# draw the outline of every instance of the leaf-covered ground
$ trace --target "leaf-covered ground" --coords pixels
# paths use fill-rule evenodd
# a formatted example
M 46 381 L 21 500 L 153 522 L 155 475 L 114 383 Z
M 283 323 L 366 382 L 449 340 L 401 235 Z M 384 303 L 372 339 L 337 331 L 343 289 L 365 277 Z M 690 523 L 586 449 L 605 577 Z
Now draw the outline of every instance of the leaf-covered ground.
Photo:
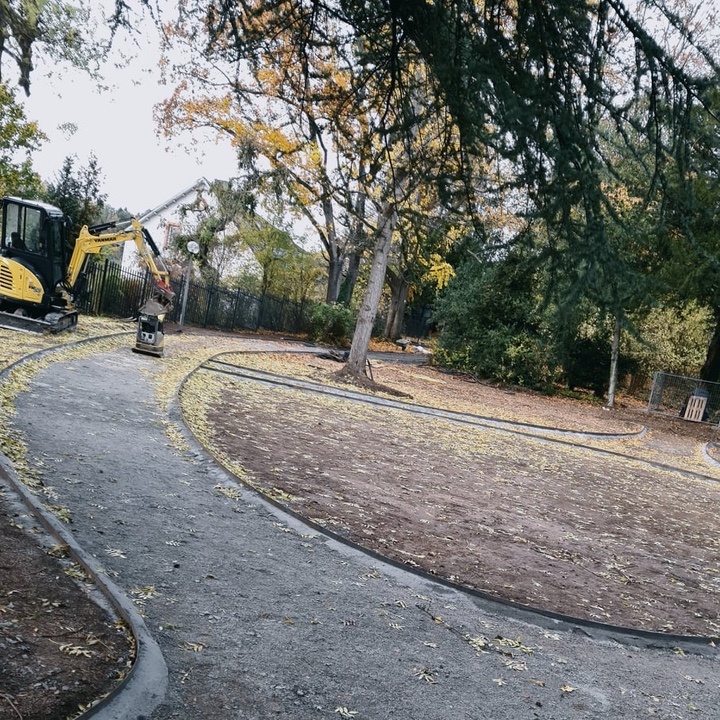
M 201 371 L 184 390 L 183 403 L 199 434 L 235 472 L 293 510 L 351 540 L 411 566 L 512 601 L 611 624 L 679 634 L 720 635 L 720 550 L 715 511 L 720 500 L 719 473 L 701 458 L 700 442 L 714 437 L 715 429 L 641 414 L 632 409 L 618 412 L 460 381 L 427 368 L 388 366 L 374 369 L 377 380 L 409 393 L 415 402 L 505 419 L 597 432 L 629 432 L 644 422 L 652 427 L 644 438 L 591 442 L 592 447 L 556 442 L 490 428 L 473 428 L 402 411 L 365 405 Z M 332 364 L 305 357 L 236 355 L 225 360 L 335 383 Z M 647 460 L 701 473 L 697 475 L 661 469 Z
M 468 382 L 422 367 L 374 362 L 375 380 L 410 394 L 413 402 L 507 420 L 593 432 L 624 433 L 649 423 L 650 431 L 641 439 L 592 441 L 568 439 L 636 458 L 601 456 L 591 450 L 488 429 L 468 428 L 405 413 L 232 380 L 203 370 L 194 376 L 182 399 L 197 434 L 236 472 L 278 500 L 328 528 L 394 559 L 513 600 L 608 622 L 681 633 L 718 634 L 718 544 L 715 521 L 720 473 L 708 465 L 699 451 L 702 442 L 716 439 L 715 428 L 642 415 L 635 407 L 609 413 L 601 407 Z M 20 528 L 33 523 L 0 493 L 0 717 L 70 717 L 118 683 L 133 653 L 125 632 L 89 598 L 74 567 L 54 556 L 63 554 Z M 42 478 L 42 458 L 26 459 L 23 441 L 12 430 L 13 399 L 46 363 L 132 344 L 132 325 L 84 317 L 77 332 L 50 337 L 0 331 L 0 368 L 40 349 L 69 344 L 60 354 L 26 364 L 6 376 L 0 388 L 0 442 L 23 479 L 62 520 L 72 521 L 51 484 Z M 168 341 L 161 371 L 153 373 L 159 408 L 165 408 L 185 375 L 215 353 L 238 347 L 238 336 L 189 331 Z M 309 355 L 235 354 L 224 359 L 341 387 L 333 374 L 339 365 Z M 707 476 L 697 478 L 649 467 L 642 459 L 674 465 Z M 85 347 L 72 346 L 77 340 L 122 332 L 131 334 Z M 167 423 L 171 441 L 182 442 L 173 425 Z
M 27 518 L 6 503 L 0 491 L 0 648 L 0 718 L 47 719 L 73 717 L 99 699 L 122 679 L 131 667 L 134 655 L 134 645 L 123 623 L 117 623 L 90 594 L 93 590 L 78 565 L 57 559 L 64 556 L 63 547 L 44 545 L 44 553 L 35 542 L 28 539 Z M 79 589 L 78 582 L 86 585 L 85 590 Z

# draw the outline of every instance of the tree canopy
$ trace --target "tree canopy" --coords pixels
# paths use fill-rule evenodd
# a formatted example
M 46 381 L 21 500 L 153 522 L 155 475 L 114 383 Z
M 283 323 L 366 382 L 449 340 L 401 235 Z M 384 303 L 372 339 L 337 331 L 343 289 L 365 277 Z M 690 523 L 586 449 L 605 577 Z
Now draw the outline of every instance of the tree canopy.
M 714 284 L 703 280 L 717 271 L 713 204 L 717 196 L 717 176 L 709 169 L 717 156 L 717 64 L 710 2 L 673 0 L 317 0 L 184 0 L 171 8 L 148 0 L 107 3 L 107 42 L 88 42 L 94 30 L 86 1 L 26 0 L 0 3 L 0 71 L 5 79 L 13 69 L 27 93 L 36 53 L 94 70 L 119 28 L 133 30 L 135 14 L 144 13 L 158 21 L 168 52 L 162 68 L 175 90 L 156 110 L 161 128 L 169 134 L 208 126 L 231 140 L 241 176 L 233 202 L 277 219 L 287 210 L 314 228 L 328 268 L 327 301 L 349 300 L 363 257 L 369 260 L 350 361 L 357 372 L 364 368 L 367 344 L 384 284 L 390 286 L 392 302 L 387 334 L 397 333 L 405 300 L 413 286 L 453 283 L 467 283 L 468 306 L 492 305 L 492 292 L 527 277 L 539 279 L 522 303 L 537 321 L 530 332 L 535 343 L 549 322 L 558 338 L 578 339 L 593 322 L 600 332 L 630 328 L 656 304 L 699 302 L 715 311 L 720 349 L 720 306 Z M 217 213 L 202 226 L 209 249 L 226 223 Z M 274 244 L 274 233 L 256 224 L 262 243 Z M 473 270 L 460 268 L 464 259 L 483 262 Z M 720 371 L 720 360 L 706 370 L 706 376 Z M 49 190 L 60 193 L 60 178 Z M 288 217 L 272 225 L 288 227 Z M 268 274 L 276 263 L 268 254 Z
M 0 195 L 11 194 L 23 196 L 35 196 L 40 192 L 41 179 L 32 168 L 31 154 L 39 148 L 45 137 L 36 122 L 28 120 L 21 105 L 17 103 L 14 91 L 10 89 L 6 83 L 0 81 Z
M 91 3 L 86 0 L 65 1 L 61 0 L 0 0 L 0 78 L 6 81 L 11 73 L 17 75 L 17 84 L 30 95 L 32 73 L 36 70 L 38 56 L 44 65 L 45 71 L 49 71 L 56 63 L 69 64 L 93 74 L 97 74 L 110 48 L 112 38 L 119 27 L 129 27 L 132 8 L 123 0 L 114 0 L 114 4 L 108 8 L 107 17 L 103 17 L 103 4 Z M 139 6 L 149 8 L 148 0 L 141 0 Z M 109 30 L 104 39 L 100 29 Z
M 536 238 L 535 257 L 546 266 L 544 287 L 558 311 L 584 297 L 620 327 L 646 300 L 655 250 L 650 239 L 664 223 L 664 199 L 672 177 L 678 199 L 692 186 L 694 152 L 691 117 L 694 112 L 713 113 L 708 93 L 717 79 L 718 66 L 707 35 L 709 6 L 649 0 L 552 0 L 543 3 L 512 0 L 331 0 L 215 1 L 186 0 L 166 29 L 167 38 L 193 49 L 192 58 L 169 68 L 178 88 L 162 109 L 165 124 L 206 124 L 231 135 L 242 157 L 250 158 L 303 212 L 315 205 L 331 275 L 360 248 L 371 248 L 373 261 L 356 331 L 359 346 L 366 345 L 383 281 L 399 281 L 398 265 L 387 272 L 387 262 L 422 236 L 434 237 L 419 226 L 412 232 L 409 198 L 434 197 L 436 206 L 459 218 L 447 226 L 465 225 L 480 243 L 495 243 L 497 253 L 512 253 L 516 228 L 495 232 L 489 206 L 502 202 L 508 215 L 544 229 L 526 236 Z M 356 354 L 358 368 L 365 366 L 362 346 Z M 492 183 L 487 182 L 490 165 L 498 170 Z

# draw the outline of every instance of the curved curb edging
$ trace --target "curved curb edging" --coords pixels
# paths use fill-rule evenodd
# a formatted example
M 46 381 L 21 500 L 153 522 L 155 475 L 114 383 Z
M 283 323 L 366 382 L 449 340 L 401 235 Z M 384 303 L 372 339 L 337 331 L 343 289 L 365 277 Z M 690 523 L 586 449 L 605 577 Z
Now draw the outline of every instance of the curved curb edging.
M 159 647 L 153 638 L 132 602 L 117 585 L 107 578 L 101 577 L 101 571 L 93 557 L 82 548 L 56 517 L 47 512 L 19 478 L 7 457 L 0 453 L 0 480 L 4 480 L 48 533 L 62 545 L 67 545 L 70 557 L 82 567 L 131 630 L 137 647 L 135 662 L 124 680 L 96 705 L 78 717 L 83 719 L 90 718 L 97 720 L 126 720 L 146 717 L 163 701 L 168 683 L 168 669 Z
M 168 684 L 168 670 L 158 644 L 154 640 L 132 602 L 119 587 L 106 577 L 101 577 L 102 573 L 94 558 L 82 548 L 56 517 L 45 510 L 20 479 L 8 458 L 0 453 L 0 477 L 20 499 L 42 526 L 47 533 L 57 540 L 58 544 L 67 546 L 70 557 L 82 567 L 131 630 L 136 643 L 136 659 L 126 678 L 102 700 L 78 717 L 83 719 L 90 718 L 97 720 L 122 720 L 149 715 L 163 700 Z
M 234 351 L 225 351 L 205 360 L 200 367 L 215 372 L 224 373 L 262 382 L 349 399 L 353 399 L 370 404 L 404 411 L 479 427 L 487 427 L 514 433 L 540 437 L 564 437 L 605 441 L 642 438 L 647 432 L 646 426 L 641 426 L 639 430 L 625 433 L 609 433 L 575 430 L 493 418 L 464 412 L 456 412 L 430 406 L 373 396 L 366 393 L 329 386 L 309 380 L 284 376 L 261 370 L 234 365 L 215 359 L 227 354 L 238 354 Z M 228 365 L 243 372 L 238 373 L 205 366 L 209 362 Z
M 646 426 L 641 426 L 640 430 L 627 433 L 599 433 L 571 430 L 549 426 L 534 425 L 517 421 L 501 420 L 464 413 L 455 413 L 437 408 L 370 396 L 366 396 L 360 400 L 371 404 L 392 407 L 416 414 L 424 414 L 472 426 L 491 428 L 506 433 L 522 435 L 574 447 L 586 447 L 570 442 L 567 438 L 603 441 L 636 439 L 644 437 L 648 430 Z M 216 359 L 223 356 L 241 353 L 260 354 L 267 351 L 261 350 L 250 351 L 224 351 L 212 356 L 203 362 L 197 369 L 210 362 L 229 365 L 247 371 L 246 379 L 268 384 L 275 384 L 305 391 L 349 396 L 354 394 L 359 397 L 363 394 L 344 391 L 340 388 L 333 388 L 333 393 L 324 393 L 321 384 L 307 380 L 301 380 L 264 371 L 235 365 Z M 684 469 L 650 460 L 645 460 L 619 452 L 587 445 L 589 450 L 604 453 L 609 456 L 648 464 L 659 470 L 679 473 L 684 476 L 717 482 L 717 478 L 706 476 L 699 472 Z M 700 448 L 703 459 L 709 467 L 720 470 L 720 462 L 711 457 L 707 448 L 718 443 L 709 442 Z M 244 377 L 239 373 L 206 367 L 207 370 Z M 303 350 L 298 353 L 317 354 L 316 350 Z M 266 375 L 265 379 L 258 377 L 254 378 L 249 374 Z
M 652 460 L 648 460 L 605 448 L 571 442 L 567 437 L 572 436 L 578 439 L 600 439 L 604 440 L 633 438 L 644 436 L 645 428 L 637 434 L 616 436 L 560 430 L 556 431 L 547 427 L 513 423 L 509 421 L 486 422 L 483 417 L 477 422 L 467 418 L 480 417 L 433 408 L 429 406 L 419 406 L 332 387 L 330 392 L 323 391 L 323 386 L 317 383 L 309 383 L 289 377 L 248 369 L 246 374 L 215 369 L 204 364 L 214 358 L 203 362 L 194 372 L 201 369 L 237 377 L 243 380 L 272 386 L 276 385 L 310 393 L 314 393 L 352 401 L 356 401 L 418 415 L 428 416 L 434 419 L 457 423 L 477 428 L 492 429 L 502 433 L 530 438 L 538 441 L 599 454 L 605 456 L 646 465 L 657 470 L 679 474 L 684 477 L 714 482 L 720 482 L 717 478 L 705 475 L 698 471 L 688 470 Z
M 703 445 L 701 449 L 703 458 L 711 467 L 715 468 L 720 469 L 720 462 L 719 462 L 713 458 L 709 451 L 711 447 L 717 447 L 718 444 L 714 442 L 708 442 Z
M 369 557 L 390 569 L 463 594 L 471 598 L 479 608 L 487 612 L 501 613 L 509 617 L 551 630 L 561 630 L 583 635 L 591 639 L 617 642 L 621 644 L 644 649 L 675 650 L 716 658 L 720 638 L 708 636 L 694 636 L 670 634 L 618 626 L 580 618 L 513 602 L 470 587 L 464 586 L 412 567 L 362 546 L 316 523 L 261 492 L 228 469 L 195 435 L 186 422 L 180 401 L 180 396 L 182 389 L 191 376 L 202 367 L 198 366 L 183 379 L 167 409 L 168 419 L 176 423 L 195 454 L 214 466 L 239 487 L 250 493 L 263 506 L 278 517 L 288 519 L 364 556 Z
M 70 348 L 87 344 L 94 342 L 98 342 L 126 335 L 133 335 L 132 331 L 121 331 L 116 333 L 112 333 L 105 335 L 90 337 L 60 345 L 40 349 L 26 355 L 12 362 L 0 369 L 0 378 L 2 378 L 16 368 L 42 356 L 46 355 L 59 353 Z
M 67 545 L 69 556 L 80 565 L 129 628 L 136 645 L 136 658 L 125 679 L 93 707 L 78 716 L 78 720 L 128 720 L 132 718 L 145 719 L 163 701 L 168 685 L 168 669 L 160 649 L 131 600 L 127 597 L 122 589 L 106 577 L 102 577 L 102 572 L 95 559 L 81 547 L 55 516 L 48 512 L 22 481 L 9 458 L 0 452 L 0 479 L 28 509 L 45 531 L 61 545 Z M 129 332 L 119 332 L 106 335 L 93 337 L 33 352 L 9 364 L 0 370 L 0 381 L 8 376 L 12 370 L 47 354 L 54 354 L 75 346 L 133 334 Z

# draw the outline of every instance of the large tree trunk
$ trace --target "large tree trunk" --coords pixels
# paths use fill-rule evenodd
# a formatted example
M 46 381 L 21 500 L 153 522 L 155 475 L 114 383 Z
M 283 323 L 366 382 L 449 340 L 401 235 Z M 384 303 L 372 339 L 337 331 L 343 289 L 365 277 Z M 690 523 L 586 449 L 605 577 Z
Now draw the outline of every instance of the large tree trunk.
M 700 378 L 707 381 L 716 382 L 720 380 L 720 308 L 715 310 L 715 327 L 709 344 L 707 349 L 705 362 L 700 372 Z
M 367 246 L 366 217 L 366 193 L 361 189 L 354 204 L 354 221 L 350 239 L 346 246 L 346 251 L 352 249 L 348 257 L 348 266 L 340 290 L 338 301 L 348 306 L 350 305 L 358 277 L 361 260 Z M 359 184 L 361 188 L 366 176 L 364 166 L 361 166 Z
M 329 254 L 328 261 L 328 281 L 326 295 L 326 303 L 331 304 L 337 302 L 339 297 L 342 275 L 342 264 L 338 253 Z
M 328 282 L 326 294 L 326 303 L 333 303 L 337 301 L 339 293 L 342 276 L 342 253 L 338 243 L 334 217 L 334 209 L 331 201 L 327 195 L 322 204 L 325 224 L 326 247 L 328 266 Z
M 403 280 L 398 297 L 396 301 L 396 305 L 393 324 L 390 330 L 389 338 L 394 339 L 399 339 L 402 333 L 405 315 L 405 311 L 410 284 L 406 281 Z
M 401 275 L 388 268 L 386 274 L 386 278 L 391 290 L 391 300 L 385 327 L 385 338 L 396 339 L 400 337 L 402 330 L 405 308 L 410 285 L 405 278 Z
M 374 248 L 369 280 L 363 300 L 359 311 L 348 360 L 345 371 L 354 377 L 358 378 L 365 375 L 369 342 L 372 334 L 372 330 L 384 284 L 392 237 L 397 220 L 397 216 L 394 202 L 386 204 L 380 219 Z
M 607 407 L 614 407 L 618 376 L 618 368 L 621 324 L 620 313 L 617 313 L 615 319 L 611 349 L 611 361 L 610 376 L 607 401 Z
M 350 305 L 359 274 L 361 260 L 364 252 L 364 248 L 358 248 L 348 257 L 348 267 L 342 282 L 338 298 L 338 302 L 342 303 L 347 306 Z

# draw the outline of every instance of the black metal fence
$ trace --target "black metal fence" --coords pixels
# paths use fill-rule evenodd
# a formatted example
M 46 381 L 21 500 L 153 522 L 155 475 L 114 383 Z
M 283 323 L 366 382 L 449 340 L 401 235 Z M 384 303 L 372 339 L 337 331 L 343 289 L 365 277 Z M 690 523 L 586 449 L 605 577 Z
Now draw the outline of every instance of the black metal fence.
M 243 329 L 255 331 L 259 329 L 301 334 L 309 332 L 311 303 L 300 303 L 268 295 L 259 297 L 240 290 L 228 290 L 211 285 L 190 282 L 184 320 L 185 324 L 226 330 Z M 149 294 L 153 280 L 148 272 L 134 272 L 124 270 L 116 263 L 107 259 L 90 263 L 76 299 L 77 308 L 85 313 L 124 317 L 132 317 Z M 171 283 L 176 295 L 175 307 L 165 320 L 171 322 L 179 322 L 185 285 L 182 278 Z
M 669 415 L 697 422 L 718 423 L 720 419 L 720 383 L 698 380 L 700 379 L 661 372 L 655 372 L 647 411 Z
M 269 295 L 257 296 L 241 290 L 229 290 L 213 285 L 189 282 L 184 324 L 228 330 L 243 329 L 255 331 L 259 329 L 306 335 L 311 329 L 310 316 L 313 304 L 309 302 L 301 303 Z M 76 299 L 76 306 L 83 313 L 121 317 L 133 317 L 150 292 L 153 281 L 149 272 L 123 270 L 119 264 L 108 259 L 98 259 L 89 263 Z M 427 336 L 431 326 L 429 308 L 410 309 L 405 317 L 404 332 L 407 336 L 420 339 Z M 184 278 L 171 282 L 176 298 L 174 309 L 167 317 L 168 322 L 179 322 L 185 286 Z M 376 328 L 379 333 L 384 326 L 383 318 L 378 318 Z
M 432 315 L 432 309 L 426 306 L 409 308 L 406 312 L 403 327 L 403 332 L 406 337 L 420 339 L 428 337 L 433 328 Z
M 133 316 L 149 293 L 151 280 L 146 273 L 124 272 L 119 264 L 106 260 L 89 262 L 87 270 L 81 279 L 74 303 L 84 313 L 122 317 Z

